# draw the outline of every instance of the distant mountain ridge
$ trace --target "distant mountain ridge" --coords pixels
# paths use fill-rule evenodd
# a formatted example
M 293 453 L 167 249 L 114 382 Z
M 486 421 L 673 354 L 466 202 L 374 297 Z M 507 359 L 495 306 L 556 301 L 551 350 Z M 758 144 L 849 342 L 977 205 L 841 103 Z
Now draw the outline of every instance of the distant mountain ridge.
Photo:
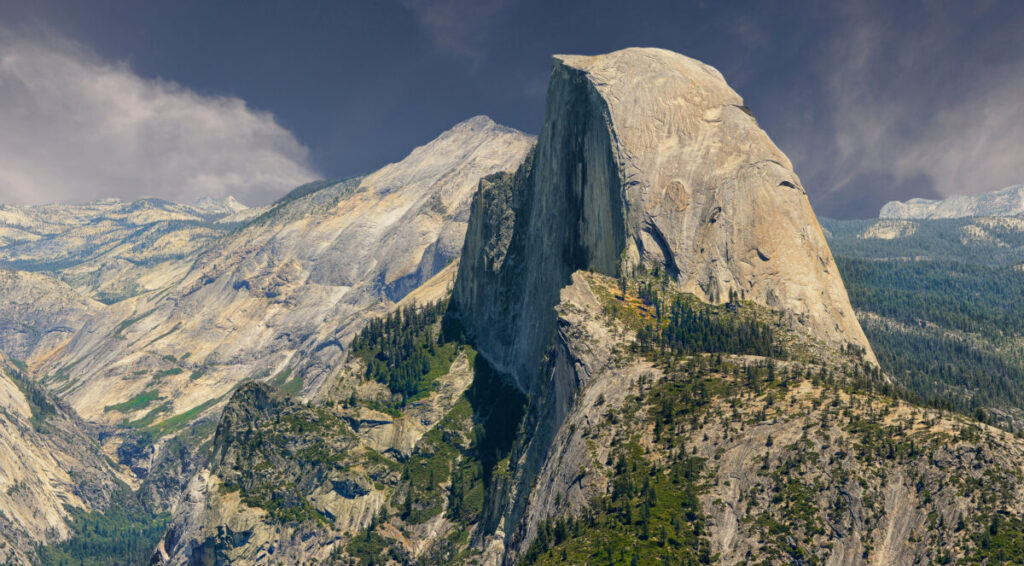
M 934 219 L 982 216 L 1024 216 L 1024 184 L 1017 184 L 996 191 L 972 195 L 956 195 L 940 200 L 916 198 L 904 202 L 894 201 L 885 204 L 880 210 L 879 219 Z
M 311 391 L 345 359 L 348 341 L 368 318 L 388 311 L 409 294 L 426 303 L 446 292 L 462 245 L 472 197 L 480 177 L 518 167 L 535 138 L 479 115 L 458 124 L 399 161 L 359 178 L 306 184 L 272 204 L 250 209 L 232 199 L 203 199 L 191 206 L 149 197 L 132 202 L 104 199 L 80 205 L 0 206 L 0 348 L 40 386 L 88 422 L 101 424 L 103 450 L 138 487 L 139 496 L 159 511 L 168 511 L 193 473 L 192 466 L 224 403 L 244 379 L 268 381 L 293 395 Z M 63 515 L 51 513 L 53 526 L 67 535 Z M 31 548 L 18 544 L 22 559 Z M 5 475 L 0 464 L 0 486 Z
M 194 206 L 150 197 L 144 197 L 133 201 L 125 201 L 115 198 L 98 199 L 84 204 L 57 204 L 30 206 L 0 205 L 0 268 L 57 274 L 59 278 L 83 295 L 110 304 L 162 286 L 164 277 L 153 278 L 152 274 L 158 272 L 183 274 L 194 257 L 208 245 L 259 209 L 250 209 L 231 197 L 220 200 L 209 198 L 200 199 Z
M 214 198 L 209 196 L 198 199 L 195 206 L 200 209 L 217 213 L 221 213 L 227 215 L 238 213 L 249 209 L 249 207 L 239 201 L 229 194 L 228 196 L 221 199 Z

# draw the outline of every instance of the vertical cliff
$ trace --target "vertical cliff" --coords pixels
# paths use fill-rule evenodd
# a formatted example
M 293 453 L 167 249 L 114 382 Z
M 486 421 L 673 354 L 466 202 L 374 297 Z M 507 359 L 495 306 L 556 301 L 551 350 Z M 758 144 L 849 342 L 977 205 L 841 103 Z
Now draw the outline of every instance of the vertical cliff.
M 533 155 L 516 174 L 486 178 L 476 198 L 453 298 L 454 310 L 479 350 L 529 392 L 540 360 L 553 335 L 558 294 L 575 270 L 587 269 L 610 275 L 630 274 L 642 266 L 668 272 L 679 289 L 713 303 L 724 303 L 731 293 L 792 315 L 794 319 L 832 345 L 856 344 L 873 360 L 871 349 L 855 317 L 825 238 L 789 160 L 759 127 L 749 110 L 716 69 L 684 56 L 660 49 L 631 48 L 601 56 L 555 56 L 549 88 L 544 126 Z

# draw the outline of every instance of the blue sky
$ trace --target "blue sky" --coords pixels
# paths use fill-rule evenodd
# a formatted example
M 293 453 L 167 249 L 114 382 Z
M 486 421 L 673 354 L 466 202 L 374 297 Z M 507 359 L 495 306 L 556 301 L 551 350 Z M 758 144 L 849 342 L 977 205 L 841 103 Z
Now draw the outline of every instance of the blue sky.
M 791 158 L 819 214 L 836 217 L 872 217 L 886 200 L 989 191 L 1024 181 L 1024 2 L 674 2 L 662 1 L 514 2 L 510 0 L 405 0 L 390 2 L 0 1 L 0 188 L 0 203 L 34 203 L 148 195 L 188 201 L 202 195 L 234 195 L 247 204 L 265 203 L 307 179 L 344 177 L 373 170 L 404 155 L 457 122 L 479 113 L 533 134 L 540 128 L 551 53 L 600 53 L 634 45 L 670 48 L 716 66 L 752 109 L 763 127 Z

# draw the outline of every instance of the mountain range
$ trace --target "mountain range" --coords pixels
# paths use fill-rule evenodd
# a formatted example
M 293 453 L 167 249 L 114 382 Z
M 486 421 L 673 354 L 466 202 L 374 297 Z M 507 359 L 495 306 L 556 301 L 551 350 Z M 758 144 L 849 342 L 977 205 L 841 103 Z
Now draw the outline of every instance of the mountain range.
M 1000 217 L 1009 216 L 1018 217 L 1024 214 L 1024 185 L 1013 185 L 997 191 L 968 195 L 956 195 L 940 200 L 934 200 L 918 198 L 911 199 L 905 202 L 893 201 L 885 204 L 880 211 L 879 217 L 885 219 L 933 219 L 975 217 Z
M 661 49 L 629 48 L 602 56 L 554 56 L 542 131 L 535 138 L 479 116 L 460 123 L 400 161 L 362 177 L 301 185 L 271 205 L 250 209 L 231 199 L 185 205 L 154 199 L 0 209 L 0 562 L 55 564 L 415 564 L 682 563 L 841 564 L 1004 563 L 1024 544 L 1024 441 L 1017 436 L 1024 409 L 1022 330 L 1012 323 L 1020 292 L 1024 228 L 1011 219 L 930 220 L 953 206 L 921 201 L 885 205 L 882 221 L 819 221 L 792 166 L 716 68 Z M 983 251 L 998 278 L 951 260 Z M 974 204 L 957 210 L 992 211 L 994 206 Z

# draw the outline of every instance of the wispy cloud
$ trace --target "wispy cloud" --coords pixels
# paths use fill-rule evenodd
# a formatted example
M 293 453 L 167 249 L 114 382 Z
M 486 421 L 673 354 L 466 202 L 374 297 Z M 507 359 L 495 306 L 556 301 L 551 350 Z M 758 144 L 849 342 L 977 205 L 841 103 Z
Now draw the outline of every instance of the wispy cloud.
M 815 197 L 823 213 L 873 215 L 884 201 L 919 196 L 943 196 L 990 191 L 1024 181 L 1024 45 L 1024 39 L 1012 18 L 1000 24 L 992 6 L 933 3 L 904 12 L 880 9 L 864 3 L 853 3 L 836 19 L 840 22 L 820 59 L 817 71 L 823 78 L 824 105 L 819 127 L 801 140 L 788 140 L 796 149 L 803 175 L 824 191 Z
M 51 34 L 28 35 L 0 29 L 0 203 L 35 203 L 88 200 L 109 195 L 126 198 L 148 195 L 189 202 L 199 197 L 233 195 L 249 205 L 269 201 L 302 182 L 318 177 L 309 162 L 308 150 L 269 113 L 254 111 L 240 98 L 201 95 L 172 82 L 138 77 L 127 64 L 103 61 L 83 46 Z
M 485 57 L 485 48 L 487 41 L 503 11 L 510 5 L 511 0 L 403 0 L 403 5 L 412 12 L 438 49 L 453 55 L 472 65 L 480 65 Z

